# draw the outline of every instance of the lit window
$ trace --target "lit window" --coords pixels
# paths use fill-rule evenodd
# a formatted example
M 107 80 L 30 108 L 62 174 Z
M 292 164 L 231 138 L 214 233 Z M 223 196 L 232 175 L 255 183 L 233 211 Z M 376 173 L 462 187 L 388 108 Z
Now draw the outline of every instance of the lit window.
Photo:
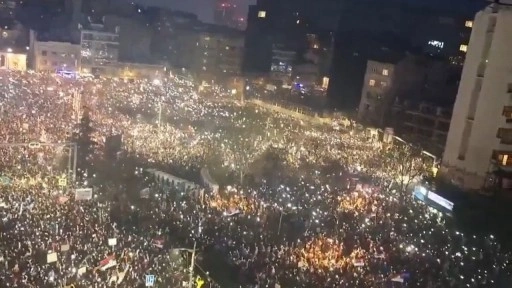
M 313 47 L 314 49 L 318 49 L 319 48 L 318 44 L 314 44 Z
M 298 20 L 297 19 L 296 24 L 300 24 L 300 20 Z
M 375 86 L 375 80 L 371 79 L 369 82 L 369 86 Z
M 266 11 L 259 11 L 258 14 L 258 18 L 265 18 L 266 16 Z
M 387 76 L 388 76 L 389 72 L 388 69 L 383 69 L 382 74 L 382 75 Z
M 466 27 L 471 28 L 473 27 L 473 21 L 466 21 L 465 24 Z
M 461 44 L 459 50 L 464 52 L 468 52 L 467 51 L 468 46 L 463 44 L 462 46 Z

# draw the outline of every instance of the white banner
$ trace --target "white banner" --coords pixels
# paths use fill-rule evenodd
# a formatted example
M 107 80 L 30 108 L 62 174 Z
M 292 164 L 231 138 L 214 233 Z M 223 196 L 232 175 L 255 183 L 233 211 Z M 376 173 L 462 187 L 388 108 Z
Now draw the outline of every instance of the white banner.
M 92 188 L 82 188 L 80 189 L 76 189 L 75 192 L 75 200 L 79 201 L 82 200 L 91 200 L 92 198 Z
M 115 238 L 109 238 L 108 240 L 108 244 L 109 246 L 113 246 L 117 245 L 117 239 Z
M 47 263 L 52 263 L 57 262 L 57 253 L 54 252 L 52 253 L 47 254 Z

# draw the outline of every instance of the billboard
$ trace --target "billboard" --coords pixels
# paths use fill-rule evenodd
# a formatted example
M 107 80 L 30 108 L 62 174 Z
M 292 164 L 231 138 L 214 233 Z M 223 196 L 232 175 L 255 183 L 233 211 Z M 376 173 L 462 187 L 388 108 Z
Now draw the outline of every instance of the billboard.
M 449 213 L 453 210 L 454 203 L 441 196 L 434 192 L 433 192 L 422 186 L 416 186 L 413 191 L 413 196 L 417 199 L 434 208 L 440 210 L 444 212 Z

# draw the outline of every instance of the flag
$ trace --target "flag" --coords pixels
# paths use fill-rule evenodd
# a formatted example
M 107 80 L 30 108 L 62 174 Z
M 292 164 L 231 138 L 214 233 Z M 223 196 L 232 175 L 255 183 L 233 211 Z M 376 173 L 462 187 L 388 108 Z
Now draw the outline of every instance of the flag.
M 164 240 L 162 239 L 154 239 L 152 242 L 153 246 L 157 247 L 161 249 L 162 249 L 164 244 Z
M 57 200 L 57 201 L 59 204 L 63 204 L 67 202 L 69 199 L 69 197 L 63 196 L 59 196 Z
M 117 265 L 117 261 L 115 259 L 115 255 L 111 255 L 100 261 L 98 268 L 97 266 L 97 269 L 99 269 L 102 271 L 104 271 L 108 269 Z

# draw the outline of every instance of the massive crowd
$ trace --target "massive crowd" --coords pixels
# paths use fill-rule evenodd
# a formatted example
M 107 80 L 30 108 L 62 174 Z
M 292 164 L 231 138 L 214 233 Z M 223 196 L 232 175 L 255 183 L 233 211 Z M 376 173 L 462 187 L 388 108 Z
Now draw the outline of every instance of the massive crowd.
M 116 79 L 68 79 L 53 75 L 24 72 L 0 71 L 1 138 L 0 229 L 0 287 L 120 287 L 144 287 L 146 275 L 156 275 L 155 287 L 177 287 L 187 279 L 187 271 L 175 267 L 180 259 L 170 249 L 191 248 L 196 241 L 199 256 L 213 249 L 226 270 L 236 271 L 231 277 L 233 287 L 399 287 L 494 287 L 502 275 L 507 273 L 511 255 L 503 251 L 492 235 L 478 238 L 458 232 L 449 218 L 413 199 L 400 183 L 394 163 L 408 160 L 385 151 L 386 146 L 358 129 L 337 130 L 330 125 L 314 125 L 249 104 L 237 102 L 220 88 L 209 96 L 197 96 L 197 86 L 188 80 L 173 76 L 161 82 L 141 81 L 127 82 Z M 119 179 L 106 179 L 94 184 L 94 196 L 89 200 L 75 199 L 74 188 L 87 186 L 85 177 L 74 181 L 69 177 L 65 186 L 60 182 L 69 156 L 68 143 L 83 108 L 89 111 L 94 129 L 93 138 L 98 144 L 91 161 L 100 164 L 105 140 L 111 135 L 122 134 L 124 154 L 119 154 L 113 169 L 121 169 L 131 158 L 138 167 L 157 169 L 200 184 L 200 171 L 205 166 L 224 187 L 217 192 L 196 193 L 176 187 L 157 186 L 148 173 L 131 172 L 125 179 L 136 178 L 135 188 Z M 112 197 L 112 194 L 147 188 L 151 191 L 148 199 Z M 406 171 L 409 175 L 420 176 L 429 170 L 417 164 L 409 166 L 422 171 Z M 41 142 L 49 145 L 33 147 L 22 143 Z M 216 288 L 215 280 L 209 280 L 206 285 Z

